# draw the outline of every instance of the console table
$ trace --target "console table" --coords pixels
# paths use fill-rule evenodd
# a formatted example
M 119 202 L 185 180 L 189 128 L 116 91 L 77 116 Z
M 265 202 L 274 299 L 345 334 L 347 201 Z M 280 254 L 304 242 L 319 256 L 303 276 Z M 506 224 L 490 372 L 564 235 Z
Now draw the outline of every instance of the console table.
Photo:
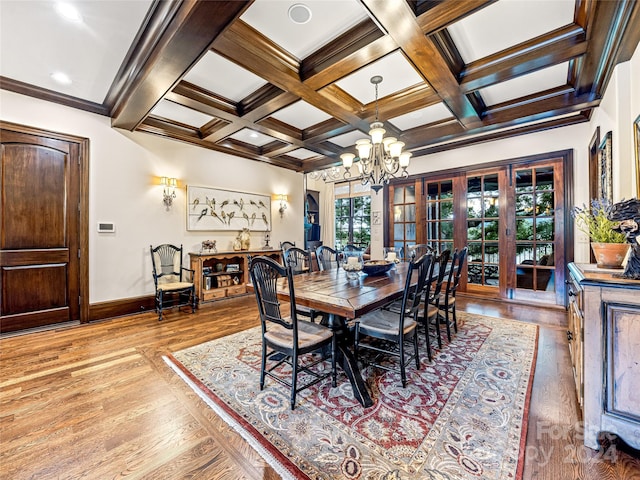
M 576 382 L 578 397 L 583 408 L 584 430 L 584 444 L 593 449 L 599 449 L 598 434 L 604 432 L 616 434 L 629 445 L 636 449 L 640 448 L 640 281 L 615 278 L 614 274 L 623 270 L 598 269 L 595 264 L 580 264 L 570 263 L 568 267 L 570 275 L 569 291 L 570 303 L 568 338 Z
M 189 252 L 190 268 L 194 270 L 194 281 L 196 294 L 201 304 L 235 296 L 247 294 L 246 284 L 249 283 L 248 255 L 255 256 L 265 255 L 274 258 L 281 263 L 281 251 L 276 249 L 261 250 L 233 251 L 210 253 L 203 253 Z

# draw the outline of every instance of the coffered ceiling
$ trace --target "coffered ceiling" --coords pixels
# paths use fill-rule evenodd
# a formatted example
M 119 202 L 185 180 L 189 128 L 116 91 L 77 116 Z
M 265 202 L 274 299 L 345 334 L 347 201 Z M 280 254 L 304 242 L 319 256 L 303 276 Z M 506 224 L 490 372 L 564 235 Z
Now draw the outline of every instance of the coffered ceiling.
M 375 115 L 375 92 L 369 78 L 379 74 L 385 79 L 379 86 L 379 117 L 388 133 L 402 140 L 414 156 L 481 142 L 588 121 L 592 108 L 597 107 L 615 65 L 631 57 L 640 39 L 640 2 L 579 0 L 298 0 L 212 1 L 83 0 L 66 2 L 76 7 L 80 16 L 70 21 L 56 14 L 57 2 L 0 0 L 0 87 L 111 117 L 113 127 L 151 133 L 306 173 L 339 163 L 339 154 L 352 150 L 356 140 L 366 136 Z M 71 83 L 57 85 L 50 75 L 58 70 L 68 74 Z

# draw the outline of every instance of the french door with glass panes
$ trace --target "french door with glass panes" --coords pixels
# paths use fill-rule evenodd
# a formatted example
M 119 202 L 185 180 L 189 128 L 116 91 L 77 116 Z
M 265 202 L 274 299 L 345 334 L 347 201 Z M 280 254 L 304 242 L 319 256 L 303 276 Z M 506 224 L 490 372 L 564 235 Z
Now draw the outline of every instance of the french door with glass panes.
M 531 160 L 524 160 L 487 169 L 459 172 L 445 176 L 431 176 L 405 183 L 397 183 L 389 187 L 390 239 L 394 247 L 406 247 L 418 243 L 427 243 L 438 251 L 468 247 L 466 274 L 462 283 L 462 291 L 495 297 L 537 301 L 548 303 L 564 304 L 564 292 L 565 232 L 566 201 L 564 183 L 565 157 Z

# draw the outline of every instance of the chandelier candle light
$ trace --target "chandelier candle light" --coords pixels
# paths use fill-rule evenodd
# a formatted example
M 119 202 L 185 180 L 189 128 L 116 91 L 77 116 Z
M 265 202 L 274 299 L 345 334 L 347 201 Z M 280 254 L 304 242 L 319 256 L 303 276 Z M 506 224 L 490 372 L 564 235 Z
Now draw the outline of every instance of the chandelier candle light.
M 363 139 L 356 141 L 356 148 L 358 152 L 358 157 L 352 153 L 343 153 L 341 157 L 345 171 L 344 178 L 351 177 L 350 169 L 355 161 L 359 161 L 360 177 L 363 185 L 369 184 L 376 193 L 386 184 L 388 184 L 391 178 L 396 178 L 396 173 L 402 168 L 402 177 L 408 177 L 407 169 L 412 153 L 401 151 L 405 144 L 393 137 L 383 137 L 386 132 L 378 118 L 378 86 L 383 80 L 383 76 L 374 76 L 370 80 L 375 86 L 375 121 L 371 124 L 370 139 Z

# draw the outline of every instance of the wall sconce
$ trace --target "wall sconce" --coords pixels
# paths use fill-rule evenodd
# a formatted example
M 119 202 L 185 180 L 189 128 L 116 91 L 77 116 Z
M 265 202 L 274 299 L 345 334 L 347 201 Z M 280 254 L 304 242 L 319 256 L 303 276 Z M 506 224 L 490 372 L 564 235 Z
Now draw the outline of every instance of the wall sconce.
M 161 177 L 160 183 L 164 186 L 163 191 L 163 202 L 168 211 L 172 205 L 173 200 L 176 196 L 175 189 L 177 185 L 177 178 Z
M 281 201 L 280 202 L 280 204 L 278 212 L 279 212 L 281 218 L 282 218 L 286 209 L 287 209 L 288 195 L 284 194 L 274 194 L 273 196 L 272 194 L 272 199 Z

